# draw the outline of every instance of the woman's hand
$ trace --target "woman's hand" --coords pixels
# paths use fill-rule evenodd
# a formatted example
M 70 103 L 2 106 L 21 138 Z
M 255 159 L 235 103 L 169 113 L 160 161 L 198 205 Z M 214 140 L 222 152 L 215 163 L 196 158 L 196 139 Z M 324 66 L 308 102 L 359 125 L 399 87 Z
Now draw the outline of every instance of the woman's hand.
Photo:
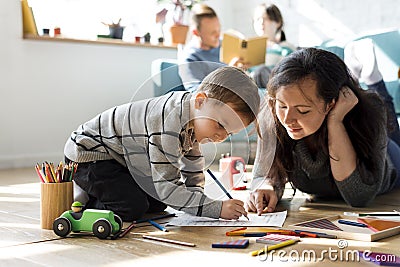
M 225 219 L 239 219 L 243 214 L 246 218 L 247 217 L 247 213 L 245 209 L 244 208 L 244 203 L 240 200 L 234 199 L 231 199 L 223 201 L 221 213 L 220 218 Z
M 251 192 L 247 200 L 246 205 L 246 209 L 249 211 L 257 212 L 258 216 L 265 212 L 273 212 L 275 208 L 278 201 L 278 197 L 273 189 L 258 189 L 252 192 Z
M 344 87 L 340 90 L 338 99 L 334 106 L 330 111 L 327 118 L 328 140 L 328 146 L 331 170 L 333 176 L 336 181 L 342 181 L 348 178 L 354 171 L 357 165 L 357 155 L 347 131 L 347 130 L 343 123 L 343 120 L 347 113 L 358 103 L 358 99 L 352 90 L 347 87 Z
M 333 107 L 330 111 L 328 115 L 328 123 L 331 122 L 342 122 L 347 113 L 354 108 L 354 107 L 358 102 L 358 98 L 350 88 L 346 86 L 345 86 L 340 89 L 339 96 L 336 102 Z

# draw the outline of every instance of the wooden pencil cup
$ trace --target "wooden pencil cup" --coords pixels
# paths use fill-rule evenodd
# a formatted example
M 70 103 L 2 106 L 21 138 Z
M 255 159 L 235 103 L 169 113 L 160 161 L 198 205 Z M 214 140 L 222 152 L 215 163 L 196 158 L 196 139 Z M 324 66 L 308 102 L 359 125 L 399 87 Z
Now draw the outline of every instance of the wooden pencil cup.
M 64 211 L 71 209 L 71 205 L 73 202 L 73 182 L 63 182 L 61 183 L 41 183 L 41 203 L 40 201 L 41 227 L 43 229 L 47 229 L 52 230 L 54 220 L 60 216 Z

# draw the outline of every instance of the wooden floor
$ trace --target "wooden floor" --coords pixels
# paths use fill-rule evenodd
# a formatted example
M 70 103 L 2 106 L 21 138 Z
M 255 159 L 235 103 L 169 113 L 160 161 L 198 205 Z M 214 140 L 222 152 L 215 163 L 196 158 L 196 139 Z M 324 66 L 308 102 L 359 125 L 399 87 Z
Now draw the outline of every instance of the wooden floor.
M 177 227 L 169 228 L 169 232 L 164 233 L 151 226 L 146 224 L 132 230 L 126 237 L 116 240 L 101 240 L 91 235 L 73 235 L 66 238 L 59 238 L 50 230 L 41 230 L 40 225 L 40 184 L 33 169 L 5 170 L 0 170 L 0 266 L 217 266 L 217 264 L 227 266 L 249 266 L 270 264 L 271 258 L 251 257 L 248 252 L 259 249 L 263 246 L 255 243 L 255 238 L 250 238 L 250 246 L 246 249 L 211 249 L 212 242 L 225 241 L 236 238 L 225 236 L 225 232 L 235 228 L 229 227 Z M 338 249 L 338 240 L 334 239 L 310 238 L 302 238 L 301 242 L 295 245 L 281 249 L 287 252 L 295 250 L 300 253 L 304 250 L 315 250 L 317 256 L 324 250 L 338 251 L 330 256 L 326 254 L 320 259 L 293 261 L 285 262 L 285 258 L 273 258 L 273 266 L 289 265 L 294 266 L 340 266 L 346 264 L 353 266 L 377 266 L 372 263 L 367 263 L 360 258 L 360 262 L 344 257 L 346 251 L 358 249 L 400 255 L 400 235 L 373 242 L 367 242 L 348 240 L 348 247 L 342 250 Z M 288 216 L 284 226 L 311 219 L 332 215 L 339 215 L 346 211 L 390 211 L 400 208 L 400 191 L 396 190 L 387 195 L 378 197 L 371 207 L 363 209 L 353 209 L 347 206 L 342 202 L 309 202 L 304 194 L 299 193 L 291 200 L 285 197 L 279 206 L 279 210 L 288 210 Z M 147 240 L 141 237 L 142 233 L 195 243 L 197 247 L 193 248 Z

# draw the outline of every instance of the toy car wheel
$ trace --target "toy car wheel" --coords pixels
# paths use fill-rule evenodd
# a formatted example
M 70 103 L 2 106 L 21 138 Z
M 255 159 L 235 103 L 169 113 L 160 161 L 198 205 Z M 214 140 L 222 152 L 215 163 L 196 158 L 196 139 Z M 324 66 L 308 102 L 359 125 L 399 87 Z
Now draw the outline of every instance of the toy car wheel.
M 54 231 L 56 235 L 63 237 L 67 236 L 71 231 L 71 223 L 68 219 L 64 218 L 61 217 L 56 219 L 53 224 L 53 231 Z
M 114 218 L 117 223 L 118 223 L 119 227 L 118 231 L 122 231 L 121 230 L 123 226 L 123 222 L 121 218 L 116 214 L 114 214 Z
M 105 239 L 110 235 L 112 231 L 112 227 L 110 222 L 108 220 L 102 219 L 98 219 L 93 225 L 92 232 L 93 230 L 94 235 L 100 239 Z

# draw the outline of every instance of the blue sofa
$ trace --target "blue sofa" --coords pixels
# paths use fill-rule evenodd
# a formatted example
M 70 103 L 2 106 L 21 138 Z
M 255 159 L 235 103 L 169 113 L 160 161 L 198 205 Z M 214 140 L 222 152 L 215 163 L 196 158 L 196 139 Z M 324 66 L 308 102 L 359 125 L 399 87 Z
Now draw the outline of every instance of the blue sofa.
M 178 63 L 176 59 L 169 59 L 165 58 L 163 59 L 157 59 L 152 62 L 151 71 L 153 83 L 153 90 L 154 96 L 160 96 L 165 94 L 170 91 L 184 91 L 185 89 L 182 83 L 182 81 L 179 75 L 178 68 Z
M 344 57 L 344 48 L 347 43 L 354 40 L 369 38 L 373 40 L 375 44 L 375 49 L 378 65 L 390 93 L 394 99 L 396 110 L 396 112 L 400 114 L 400 87 L 398 73 L 400 69 L 400 30 L 396 29 L 393 30 L 353 37 L 345 40 L 329 40 L 324 42 L 318 47 L 332 52 L 336 54 L 343 59 Z M 158 59 L 152 62 L 152 72 L 154 88 L 154 96 L 158 96 L 172 90 L 183 90 L 182 81 L 179 76 L 178 72 L 177 59 Z
M 344 48 L 347 43 L 354 40 L 359 40 L 369 38 L 373 40 L 375 44 L 375 51 L 379 69 L 383 76 L 387 88 L 390 94 L 393 98 L 396 112 L 400 116 L 400 85 L 399 81 L 400 61 L 400 30 L 394 28 L 393 30 L 385 31 L 372 34 L 368 34 L 360 36 L 354 36 L 353 38 L 344 40 L 329 40 L 322 43 L 319 47 L 320 48 L 333 52 L 343 59 L 344 57 Z M 365 85 L 361 84 L 364 88 Z

